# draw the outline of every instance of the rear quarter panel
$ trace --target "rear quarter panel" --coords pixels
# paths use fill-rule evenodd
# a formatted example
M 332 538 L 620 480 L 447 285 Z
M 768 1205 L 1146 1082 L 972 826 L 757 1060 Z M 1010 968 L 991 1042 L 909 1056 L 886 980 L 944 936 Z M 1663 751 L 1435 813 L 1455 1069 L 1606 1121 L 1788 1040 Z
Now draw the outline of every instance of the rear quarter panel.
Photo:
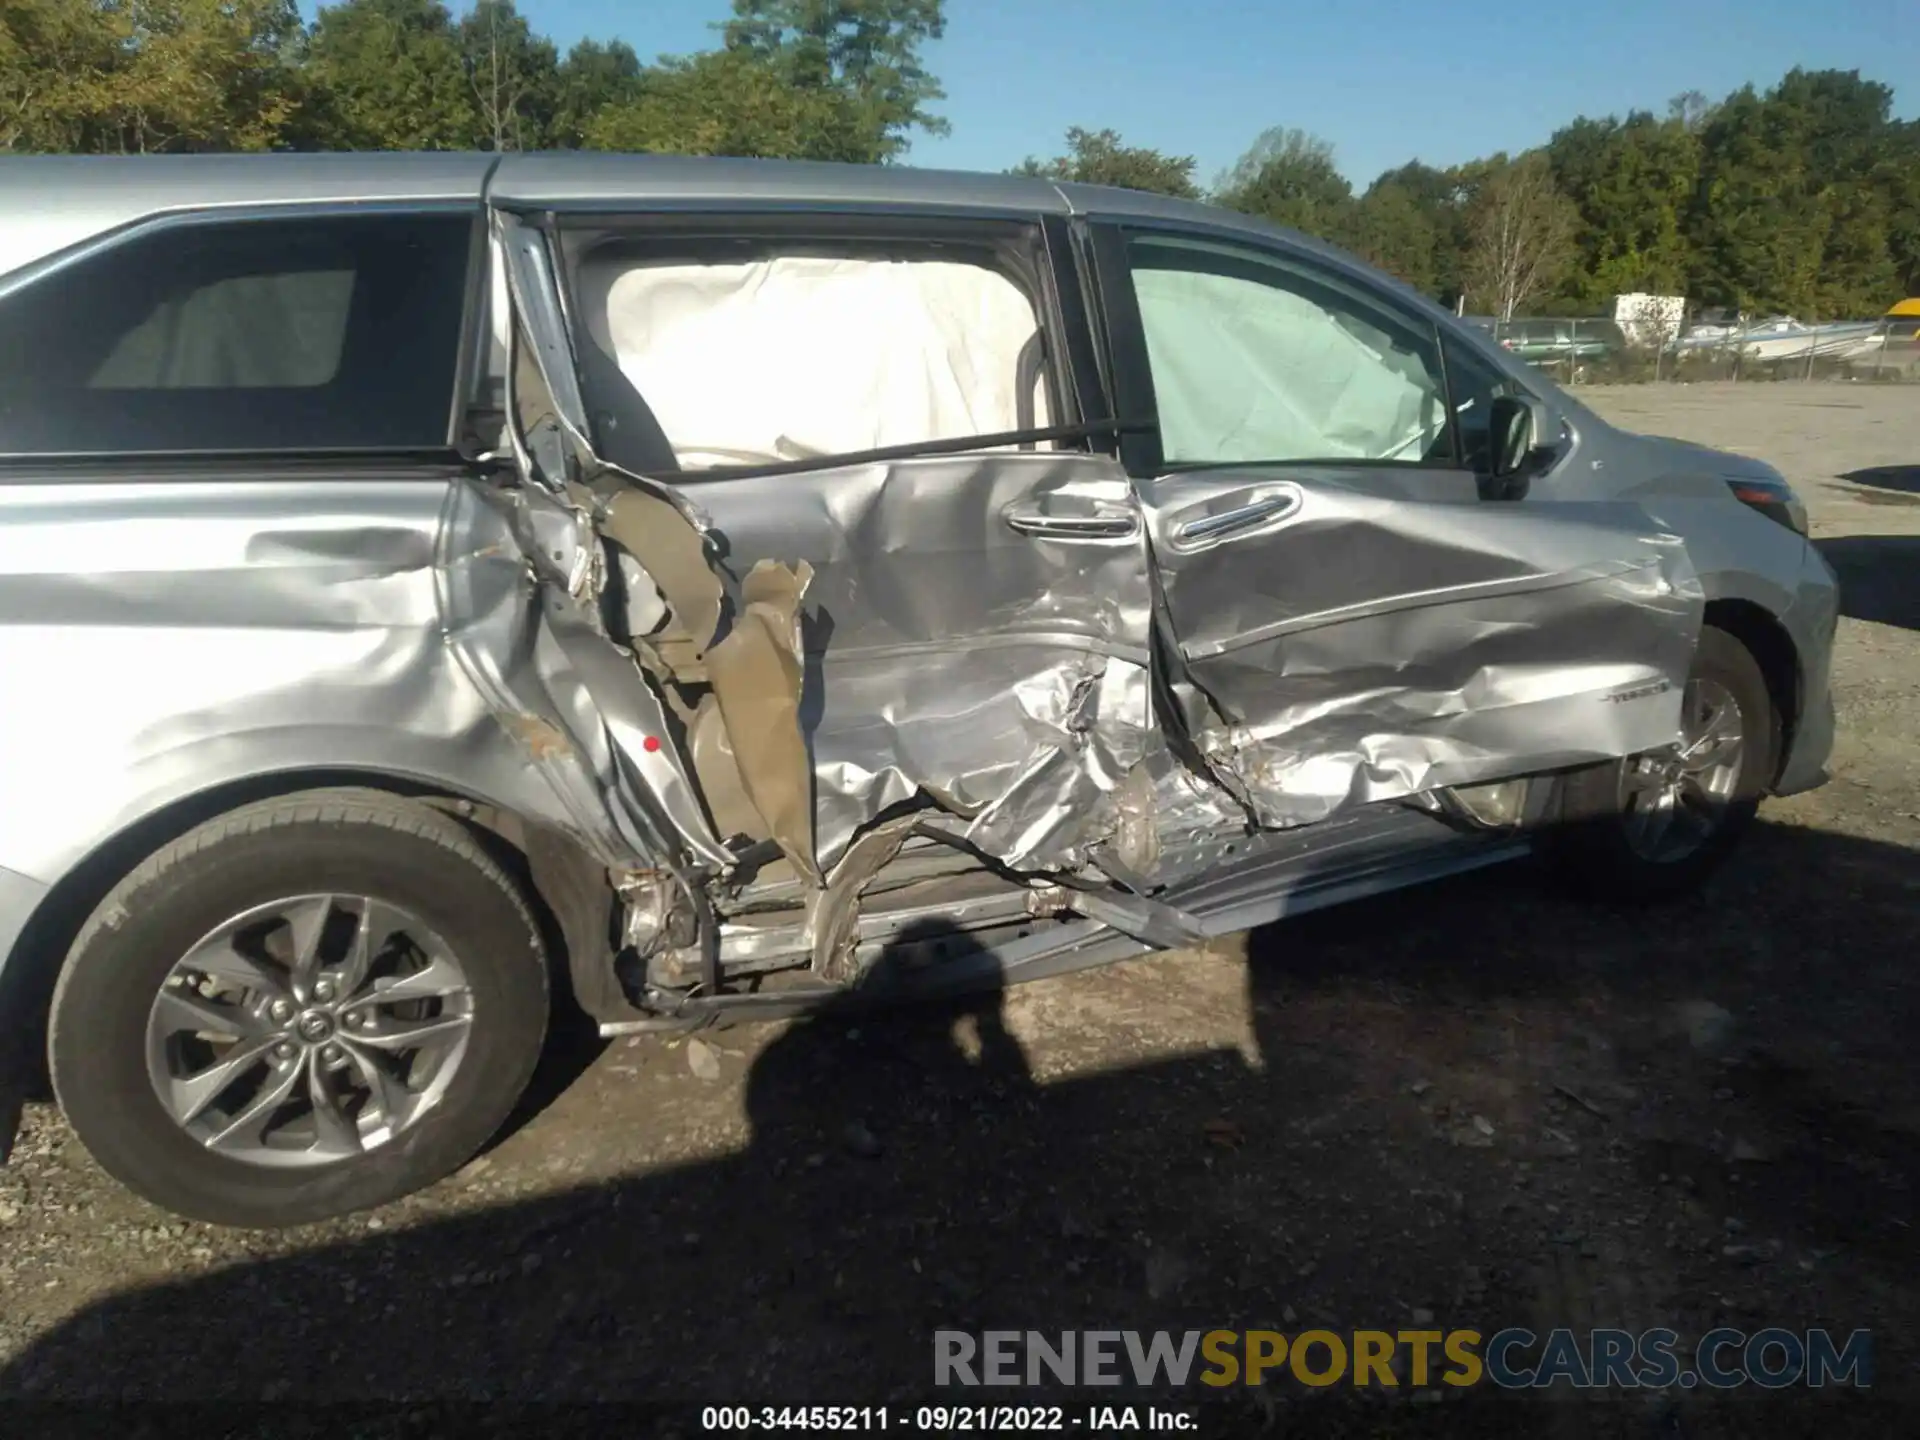
M 556 796 L 459 666 L 441 611 L 437 551 L 451 486 L 462 483 L 453 473 L 227 474 L 215 479 L 120 473 L 113 478 L 15 473 L 0 479 L 0 784 L 0 867 L 51 885 L 103 841 L 178 800 L 256 777 L 334 767 L 418 781 L 538 817 L 556 812 Z

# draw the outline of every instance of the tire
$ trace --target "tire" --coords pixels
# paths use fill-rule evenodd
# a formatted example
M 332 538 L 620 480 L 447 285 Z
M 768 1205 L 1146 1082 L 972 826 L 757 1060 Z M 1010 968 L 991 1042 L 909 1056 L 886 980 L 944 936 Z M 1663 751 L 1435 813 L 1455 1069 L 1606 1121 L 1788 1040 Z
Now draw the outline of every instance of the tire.
M 273 1228 L 333 1218 L 401 1197 L 451 1173 L 494 1135 L 521 1096 L 541 1051 L 548 1019 L 548 969 L 538 928 L 519 889 L 458 821 L 434 809 L 378 791 L 311 791 L 246 806 L 210 821 L 152 855 L 108 894 L 72 946 L 54 991 L 48 1045 L 55 1094 L 80 1139 L 104 1170 L 147 1200 L 184 1216 L 229 1226 Z M 280 968 L 259 958 L 289 958 L 303 932 L 276 915 L 283 901 L 288 915 L 310 916 L 311 954 L 345 956 L 333 970 Z M 212 977 L 220 972 L 178 969 L 191 956 L 261 975 L 263 983 Z M 190 1019 L 216 1009 L 236 1038 L 226 1050 Z M 249 1113 L 247 1086 L 274 1128 L 256 1135 L 228 1112 Z M 185 1083 L 230 1067 L 240 1078 L 210 1095 Z M 176 1086 L 173 1070 L 195 1071 L 194 1055 L 216 1057 Z M 289 1028 L 267 1012 L 304 1006 Z M 272 1088 L 285 1081 L 288 1098 L 269 1107 Z M 247 1062 L 239 1050 L 262 1047 L 265 1058 Z
M 1774 774 L 1781 741 L 1781 723 L 1760 667 L 1746 647 L 1729 633 L 1707 626 L 1702 631 L 1685 699 L 1689 723 L 1700 711 L 1695 699 L 1720 693 L 1737 706 L 1740 747 L 1737 766 L 1730 766 L 1726 790 L 1710 805 L 1688 804 L 1685 813 L 1699 813 L 1709 826 L 1690 848 L 1650 854 L 1643 829 L 1637 828 L 1629 792 L 1640 773 L 1635 766 L 1661 763 L 1656 757 L 1632 757 L 1581 770 L 1563 780 L 1559 820 L 1542 848 L 1564 883 L 1593 898 L 1628 903 L 1660 902 L 1692 893 L 1726 860 L 1753 819 Z

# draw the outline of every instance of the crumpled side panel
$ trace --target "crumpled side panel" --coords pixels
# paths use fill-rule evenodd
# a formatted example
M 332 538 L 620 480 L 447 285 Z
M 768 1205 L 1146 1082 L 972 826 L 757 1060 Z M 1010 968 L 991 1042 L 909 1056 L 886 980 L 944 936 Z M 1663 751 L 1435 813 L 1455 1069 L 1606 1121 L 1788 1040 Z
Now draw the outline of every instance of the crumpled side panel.
M 1114 833 L 1121 820 L 1113 796 L 1159 738 L 1150 713 L 1147 669 L 1131 662 L 1112 658 L 1065 670 L 1057 664 L 1016 684 L 1010 698 L 1021 708 L 1021 729 L 992 737 L 1000 758 L 1010 753 L 1009 740 L 1024 736 L 1031 744 L 1024 764 L 997 767 L 997 794 L 961 828 L 949 821 L 933 820 L 927 828 L 948 830 L 1013 867 L 1076 867 L 1088 861 L 1088 844 Z M 967 749 L 950 752 L 945 764 L 956 770 L 968 762 Z M 985 758 L 985 749 L 976 738 L 971 754 Z
M 1476 594 L 1456 591 L 1377 613 L 1283 625 L 1191 664 L 1195 678 L 1225 711 L 1234 697 L 1261 697 L 1264 702 L 1213 720 L 1197 740 L 1264 826 L 1284 827 L 1317 822 L 1353 805 L 1656 749 L 1677 738 L 1681 693 L 1702 619 L 1703 594 L 1678 539 L 1647 535 L 1639 566 L 1593 560 L 1553 576 Z
M 672 748 L 645 744 L 668 733 L 663 710 L 630 658 L 599 631 L 588 612 L 558 584 L 530 581 L 527 556 L 542 553 L 564 574 L 570 562 L 554 558 L 560 527 L 541 523 L 540 512 L 553 513 L 540 492 L 496 490 L 465 481 L 454 488 L 445 523 L 439 568 L 448 645 L 497 718 L 562 797 L 578 834 L 612 865 L 691 851 L 716 864 L 727 858 L 702 819 L 699 798 Z
M 582 490 L 576 498 L 598 512 L 600 533 L 621 547 L 620 579 L 627 617 L 650 616 L 652 623 L 628 636 L 681 684 L 706 684 L 724 736 L 712 734 L 711 714 L 695 712 L 694 757 L 706 766 L 709 814 L 717 814 L 716 801 L 744 799 L 755 812 L 753 833 L 773 839 L 798 873 L 818 879 L 813 833 L 813 782 L 799 720 L 803 684 L 800 609 L 812 572 L 803 560 L 797 567 L 761 560 L 738 585 L 719 560 L 703 515 L 637 486 L 616 489 L 603 505 Z
M 520 218 L 496 213 L 493 233 L 531 358 L 579 468 L 574 484 L 560 484 L 565 458 L 544 464 L 519 443 L 523 477 L 560 493 L 614 550 L 561 579 L 573 601 L 589 600 L 636 650 L 634 686 L 651 701 L 656 679 L 691 732 L 690 754 L 719 780 L 698 823 L 677 825 L 695 850 L 714 844 L 710 816 L 739 816 L 745 798 L 798 872 L 817 881 L 862 830 L 895 804 L 924 797 L 948 812 L 957 833 L 1009 863 L 1064 863 L 1118 819 L 1101 801 L 1139 761 L 1152 728 L 1146 680 L 1150 603 L 1144 527 L 1125 474 L 1110 458 L 1037 451 L 929 457 L 795 474 L 665 484 L 610 468 L 594 454 L 546 237 Z M 628 770 L 678 746 L 633 755 L 630 735 L 612 743 Z M 1013 343 L 996 384 L 1019 378 L 1021 343 Z M 979 359 L 934 345 L 928 353 L 968 367 Z M 665 277 L 678 305 L 690 297 L 680 274 Z M 756 294 L 750 307 L 727 306 L 757 320 L 769 313 Z M 901 279 L 887 267 L 854 280 Z M 1031 316 L 1007 328 L 1023 343 Z M 825 331 L 806 328 L 810 355 Z M 535 553 L 548 585 L 560 577 Z
M 807 666 L 800 715 L 814 767 L 817 853 L 822 867 L 831 866 L 859 830 L 886 811 L 923 793 L 952 816 L 932 821 L 1013 865 L 1062 864 L 1112 820 L 1093 806 L 1138 760 L 1152 731 L 1145 671 L 1151 599 L 1144 543 L 1129 485 L 1113 461 L 1085 455 L 1035 452 L 941 457 L 692 485 L 732 569 L 804 557 L 812 568 L 803 624 Z M 1040 521 L 1120 519 L 1123 533 L 1106 539 L 1068 541 L 1013 529 L 1008 514 Z

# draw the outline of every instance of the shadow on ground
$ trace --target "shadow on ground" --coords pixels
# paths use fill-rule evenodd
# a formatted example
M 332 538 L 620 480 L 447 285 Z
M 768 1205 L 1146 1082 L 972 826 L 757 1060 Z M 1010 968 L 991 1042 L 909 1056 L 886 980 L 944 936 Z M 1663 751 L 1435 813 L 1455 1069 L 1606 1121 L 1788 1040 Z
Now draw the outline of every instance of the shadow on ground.
M 1912 494 L 1920 494 L 1920 465 L 1888 465 L 1863 468 L 1843 473 L 1839 478 L 1864 486 Z
M 934 1329 L 1476 1328 L 1667 1324 L 1692 1337 L 1717 1324 L 1875 1329 L 1879 1410 L 1848 1391 L 1564 1406 L 1446 1390 L 1311 1390 L 1284 1379 L 1263 1391 L 1187 1389 L 1206 1433 L 1672 1434 L 1881 1433 L 1916 1397 L 1908 1362 L 1920 1301 L 1909 1220 L 1920 1175 L 1912 937 L 1917 857 L 1908 849 L 1764 824 L 1705 899 L 1630 914 L 1563 901 L 1521 866 L 1298 920 L 1253 936 L 1245 980 L 1255 1055 L 1206 1050 L 1041 1084 L 1003 1018 L 1005 999 L 796 1023 L 761 1051 L 744 1088 L 753 1139 L 742 1152 L 117 1295 L 79 1314 L 0 1372 L 0 1408 L 40 1434 L 98 1431 L 100 1412 L 51 1403 L 169 1400 L 219 1408 L 144 1412 L 244 1434 L 338 1433 L 340 1401 L 514 1402 L 530 1432 L 604 1431 L 620 1412 L 565 1407 L 610 1402 L 872 1403 L 929 1396 Z M 453 1409 L 352 1417 L 354 1435 L 435 1433 Z M 957 1399 L 1033 1400 L 1034 1393 L 972 1392 Z
M 1920 629 L 1920 535 L 1861 535 L 1819 539 L 1815 544 L 1841 580 L 1841 612 L 1851 618 L 1910 629 Z

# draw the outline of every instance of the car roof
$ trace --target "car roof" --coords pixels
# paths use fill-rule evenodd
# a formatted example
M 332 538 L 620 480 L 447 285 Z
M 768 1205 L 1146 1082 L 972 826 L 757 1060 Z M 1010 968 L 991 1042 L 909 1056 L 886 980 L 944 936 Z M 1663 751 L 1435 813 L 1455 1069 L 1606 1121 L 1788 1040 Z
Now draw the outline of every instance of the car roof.
M 962 213 L 1086 214 L 1190 224 L 1274 236 L 1338 257 L 1340 253 L 1263 221 L 1205 204 L 1116 188 L 1060 183 L 1028 176 L 835 163 L 588 152 L 442 153 L 404 152 L 305 152 L 244 155 L 0 157 L 0 273 L 78 241 L 152 214 L 181 209 L 290 203 L 492 199 L 505 204 L 550 206 L 628 202 L 660 204 L 881 205 Z
M 897 205 L 954 211 L 1068 213 L 1068 205 L 1053 182 L 1033 177 L 838 163 L 571 151 L 511 153 L 503 156 L 486 189 L 490 199 L 509 204 L 548 205 L 640 202 L 658 204 L 731 202 L 776 205 Z
M 1428 298 L 1325 243 L 1261 219 L 1203 203 L 1119 188 L 1055 182 L 1041 177 L 842 163 L 569 151 L 565 152 L 312 152 L 239 155 L 53 156 L 0 157 L 0 277 L 102 233 L 167 211 L 286 204 L 442 201 L 549 207 L 629 203 L 658 205 L 895 206 L 948 213 L 1078 215 L 1169 224 L 1283 242 L 1399 293 L 1430 314 L 1445 315 Z
M 437 200 L 478 202 L 495 156 L 474 154 L 390 153 L 382 154 L 316 153 L 183 156 L 29 156 L 0 158 L 0 274 L 148 216 L 174 210 L 278 204 Z

